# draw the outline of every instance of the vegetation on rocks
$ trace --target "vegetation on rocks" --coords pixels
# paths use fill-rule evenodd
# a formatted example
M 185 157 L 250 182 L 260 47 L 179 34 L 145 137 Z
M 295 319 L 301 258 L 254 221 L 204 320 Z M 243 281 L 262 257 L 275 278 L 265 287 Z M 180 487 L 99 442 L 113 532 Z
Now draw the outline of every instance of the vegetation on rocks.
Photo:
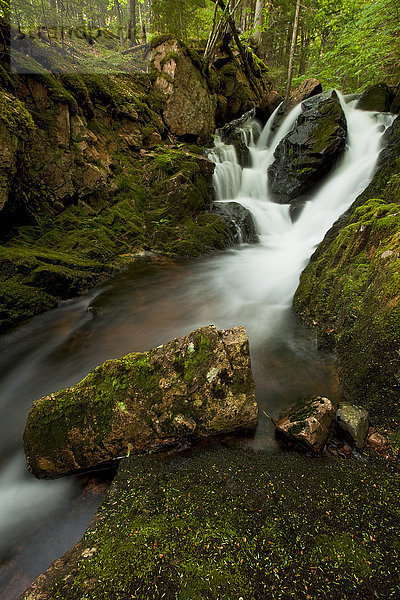
M 400 581 L 398 558 L 398 521 L 400 517 L 400 497 L 399 480 L 385 465 L 327 459 L 309 459 L 294 453 L 268 453 L 220 448 L 173 457 L 148 456 L 124 459 L 106 498 L 81 542 L 65 556 L 58 560 L 21 596 L 19 600 L 74 600 L 78 598 L 125 600 L 132 597 L 144 600 L 157 598 L 184 599 L 202 598 L 220 600 L 270 598 L 276 600 L 343 597 L 364 600 L 395 598 Z
M 217 332 L 215 326 L 207 326 L 174 340 L 146 353 L 134 353 L 117 360 L 110 360 L 87 375 L 84 380 L 75 386 L 49 395 L 35 402 L 29 412 L 24 437 L 24 444 L 29 469 L 38 477 L 53 477 L 100 467 L 120 457 L 174 445 L 194 439 L 256 428 L 257 422 L 254 379 L 251 372 L 248 339 L 243 326 Z
M 123 73 L 105 76 L 98 73 L 84 74 L 73 72 L 69 57 L 48 52 L 49 65 L 37 51 L 36 60 L 12 49 L 12 57 L 19 74 L 13 74 L 5 62 L 2 71 L 0 134 L 2 164 L 0 168 L 0 256 L 2 287 L 0 298 L 0 331 L 6 331 L 11 325 L 41 311 L 55 306 L 60 299 L 68 298 L 94 286 L 144 251 L 180 256 L 194 256 L 225 247 L 234 241 L 229 224 L 211 208 L 213 164 L 204 157 L 204 148 L 197 145 L 201 138 L 188 131 L 187 142 L 174 136 L 167 119 L 168 97 L 157 89 L 156 82 L 161 73 L 156 67 L 148 74 L 141 72 Z M 185 63 L 184 87 L 192 75 L 217 115 L 217 95 L 195 52 L 180 42 L 173 41 Z M 246 79 L 240 68 L 240 60 L 230 58 L 235 73 L 241 71 L 239 86 L 246 88 Z M 178 53 L 165 55 L 159 69 L 178 59 Z M 49 71 L 56 59 L 65 70 L 60 76 Z M 202 127 L 195 124 L 200 116 L 189 114 L 190 125 L 200 132 Z M 245 102 L 253 107 L 257 100 L 253 93 Z M 243 109 L 242 101 L 230 112 Z M 178 76 L 172 87 L 182 85 Z M 31 38 L 32 47 L 41 42 Z
M 295 297 L 295 309 L 311 324 L 316 328 L 321 344 L 334 346 L 338 355 L 340 372 L 345 394 L 349 401 L 365 407 L 370 411 L 372 420 L 398 431 L 400 416 L 398 402 L 400 364 L 399 360 L 400 318 L 398 302 L 399 296 L 399 237 L 400 167 L 398 159 L 400 144 L 400 124 L 397 119 L 386 135 L 387 147 L 382 153 L 375 176 L 369 186 L 361 195 L 348 213 L 339 219 L 316 252 L 301 277 L 300 284 Z

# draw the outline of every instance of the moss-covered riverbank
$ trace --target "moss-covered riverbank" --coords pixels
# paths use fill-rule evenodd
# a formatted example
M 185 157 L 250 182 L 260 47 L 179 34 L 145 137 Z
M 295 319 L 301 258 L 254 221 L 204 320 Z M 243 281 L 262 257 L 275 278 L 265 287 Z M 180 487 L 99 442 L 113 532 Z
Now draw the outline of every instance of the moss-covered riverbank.
M 213 164 L 203 156 L 204 150 L 199 144 L 212 145 L 211 135 L 205 135 L 194 117 L 187 121 L 188 131 L 175 134 L 171 115 L 184 89 L 188 101 L 196 102 L 197 87 L 201 92 L 204 101 L 214 112 L 208 116 L 214 124 L 228 115 L 221 110 L 221 103 L 228 106 L 230 96 L 240 90 L 240 98 L 233 109 L 233 117 L 254 105 L 258 100 L 245 77 L 239 60 L 232 55 L 223 65 L 203 73 L 200 57 L 180 42 L 174 41 L 177 51 L 146 72 L 119 73 L 107 75 L 77 73 L 73 64 L 60 64 L 68 58 L 57 54 L 46 57 L 47 68 L 29 56 L 11 50 L 13 66 L 20 74 L 13 73 L 4 57 L 0 66 L 0 279 L 0 332 L 30 316 L 56 306 L 60 299 L 68 298 L 89 288 L 119 269 L 136 254 L 148 250 L 169 255 L 194 256 L 225 247 L 232 242 L 231 232 L 222 217 L 211 210 Z M 167 92 L 158 84 L 167 77 L 172 62 L 176 67 L 175 79 L 169 75 Z M 266 74 L 255 64 L 266 91 L 270 85 Z M 165 49 L 165 40 L 159 40 L 161 46 L 152 50 L 159 58 Z M 200 107 L 196 108 L 199 118 L 206 118 Z M 232 85 L 227 89 L 227 76 Z M 54 74 L 65 69 L 66 74 Z
M 321 344 L 333 346 L 338 354 L 340 373 L 346 397 L 369 409 L 373 420 L 398 432 L 400 419 L 399 389 L 400 383 L 400 314 L 399 310 L 400 284 L 399 280 L 400 252 L 399 238 L 400 170 L 399 154 L 400 148 L 400 123 L 398 118 L 385 136 L 387 144 L 380 157 L 375 175 L 371 183 L 359 197 L 349 211 L 335 224 L 313 256 L 310 263 L 303 273 L 295 298 L 295 307 L 305 320 L 316 328 Z
M 363 600 L 395 598 L 400 584 L 398 526 L 400 515 L 400 480 L 387 466 L 348 460 L 312 459 L 293 453 L 267 453 L 219 448 L 172 457 L 155 455 L 124 460 L 106 498 L 81 542 L 39 578 L 19 600 L 73 600 L 80 598 L 124 600 L 193 599 L 310 599 L 341 598 Z

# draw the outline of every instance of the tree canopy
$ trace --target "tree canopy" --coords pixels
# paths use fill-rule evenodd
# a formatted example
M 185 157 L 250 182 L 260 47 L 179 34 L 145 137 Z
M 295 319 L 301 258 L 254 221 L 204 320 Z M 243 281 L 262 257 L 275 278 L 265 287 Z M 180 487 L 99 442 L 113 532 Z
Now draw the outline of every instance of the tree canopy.
M 325 86 L 337 87 L 347 91 L 356 91 L 369 84 L 385 79 L 390 85 L 399 85 L 400 60 L 398 42 L 400 31 L 400 0 L 301 0 L 298 23 L 295 28 L 296 0 L 148 0 L 13 0 L 10 10 L 9 0 L 0 0 L 0 10 L 3 16 L 10 16 L 12 26 L 22 35 L 43 34 L 63 44 L 85 42 L 89 53 L 95 54 L 100 47 L 105 52 L 126 51 L 133 46 L 143 44 L 161 34 L 171 34 L 185 41 L 191 41 L 204 50 L 208 38 L 207 52 L 210 53 L 229 28 L 229 19 L 233 20 L 238 34 L 236 45 L 249 46 L 265 61 L 277 86 L 284 90 L 288 80 L 293 76 L 293 86 L 306 77 L 318 77 Z

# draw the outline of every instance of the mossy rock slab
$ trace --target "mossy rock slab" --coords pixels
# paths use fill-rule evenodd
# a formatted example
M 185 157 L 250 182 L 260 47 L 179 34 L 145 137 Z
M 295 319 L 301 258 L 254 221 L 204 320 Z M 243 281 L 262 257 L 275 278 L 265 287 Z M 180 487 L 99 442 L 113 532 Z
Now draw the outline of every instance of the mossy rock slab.
M 390 110 L 391 104 L 393 98 L 390 88 L 384 83 L 379 83 L 368 88 L 362 93 L 357 103 L 357 108 L 361 110 L 385 112 Z
M 220 331 L 209 325 L 148 352 L 130 354 L 121 359 L 108 361 L 93 371 L 78 385 L 47 396 L 35 402 L 29 412 L 24 437 L 24 443 L 28 466 L 34 475 L 40 478 L 57 476 L 98 467 L 124 456 L 174 445 L 188 440 L 253 429 L 257 426 L 258 411 L 255 396 L 255 385 L 251 370 L 248 339 L 244 327 Z
M 83 538 L 71 551 L 57 561 L 21 596 L 20 600 L 72 600 L 87 598 L 94 600 L 157 600 L 162 598 L 185 600 L 236 600 L 240 598 L 278 600 L 302 599 L 385 600 L 396 597 L 400 584 L 398 524 L 400 517 L 400 479 L 385 467 L 357 461 L 344 461 L 321 458 L 311 459 L 295 453 L 268 453 L 218 447 L 211 449 L 172 456 L 150 455 L 124 459 L 110 490 Z

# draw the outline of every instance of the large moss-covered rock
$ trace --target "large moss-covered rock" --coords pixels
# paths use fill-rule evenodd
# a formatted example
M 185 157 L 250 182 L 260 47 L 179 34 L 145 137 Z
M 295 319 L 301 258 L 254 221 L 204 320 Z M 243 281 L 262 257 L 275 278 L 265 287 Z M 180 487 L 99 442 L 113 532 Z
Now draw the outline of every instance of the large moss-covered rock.
M 400 260 L 399 219 L 400 191 L 400 123 L 398 118 L 385 135 L 386 146 L 381 153 L 374 178 L 366 189 L 357 199 L 349 211 L 337 221 L 315 253 L 302 275 L 294 301 L 295 308 L 305 320 L 316 328 L 321 344 L 335 346 L 338 356 L 340 374 L 346 399 L 368 409 L 374 423 L 384 423 L 394 429 L 398 429 L 400 414 L 398 399 L 400 382 L 400 366 L 399 347 L 400 333 L 399 280 Z
M 72 550 L 56 561 L 20 596 L 20 600 L 74 600 L 86 598 L 103 600 L 152 599 L 208 600 L 261 599 L 277 600 L 337 598 L 358 600 L 395 598 L 400 584 L 398 557 L 398 524 L 400 517 L 400 479 L 385 466 L 358 461 L 342 461 L 323 458 L 310 460 L 296 453 L 275 453 L 219 447 L 204 451 L 163 458 L 157 455 L 124 458 L 110 490 L 83 538 Z
M 151 58 L 154 66 L 159 74 L 154 84 L 157 91 L 164 96 L 165 102 L 163 109 L 163 117 L 167 126 L 172 133 L 179 136 L 192 136 L 201 140 L 208 139 L 215 129 L 215 114 L 217 103 L 217 96 L 209 88 L 207 80 L 199 68 L 200 65 L 193 62 L 192 55 L 182 43 L 175 39 L 168 39 L 153 48 Z
M 385 112 L 390 110 L 391 105 L 393 98 L 392 92 L 386 83 L 380 83 L 369 87 L 362 93 L 357 103 L 357 108 L 361 110 Z
M 324 175 L 328 173 L 341 156 L 345 148 L 347 137 L 347 128 L 345 116 L 337 95 L 335 91 L 329 91 L 310 98 L 302 103 L 302 111 L 298 118 L 294 127 L 279 143 L 274 154 L 274 161 L 268 170 L 268 177 L 272 194 L 278 202 L 289 202 L 308 192 L 314 187 L 320 183 Z
M 121 359 L 108 361 L 93 371 L 78 385 L 47 396 L 35 402 L 30 410 L 24 435 L 24 444 L 29 468 L 38 478 L 51 477 L 101 466 L 122 456 L 174 445 L 192 438 L 207 437 L 255 428 L 257 424 L 257 408 L 253 376 L 251 372 L 248 340 L 244 327 L 220 331 L 209 325 L 148 352 L 131 354 Z

